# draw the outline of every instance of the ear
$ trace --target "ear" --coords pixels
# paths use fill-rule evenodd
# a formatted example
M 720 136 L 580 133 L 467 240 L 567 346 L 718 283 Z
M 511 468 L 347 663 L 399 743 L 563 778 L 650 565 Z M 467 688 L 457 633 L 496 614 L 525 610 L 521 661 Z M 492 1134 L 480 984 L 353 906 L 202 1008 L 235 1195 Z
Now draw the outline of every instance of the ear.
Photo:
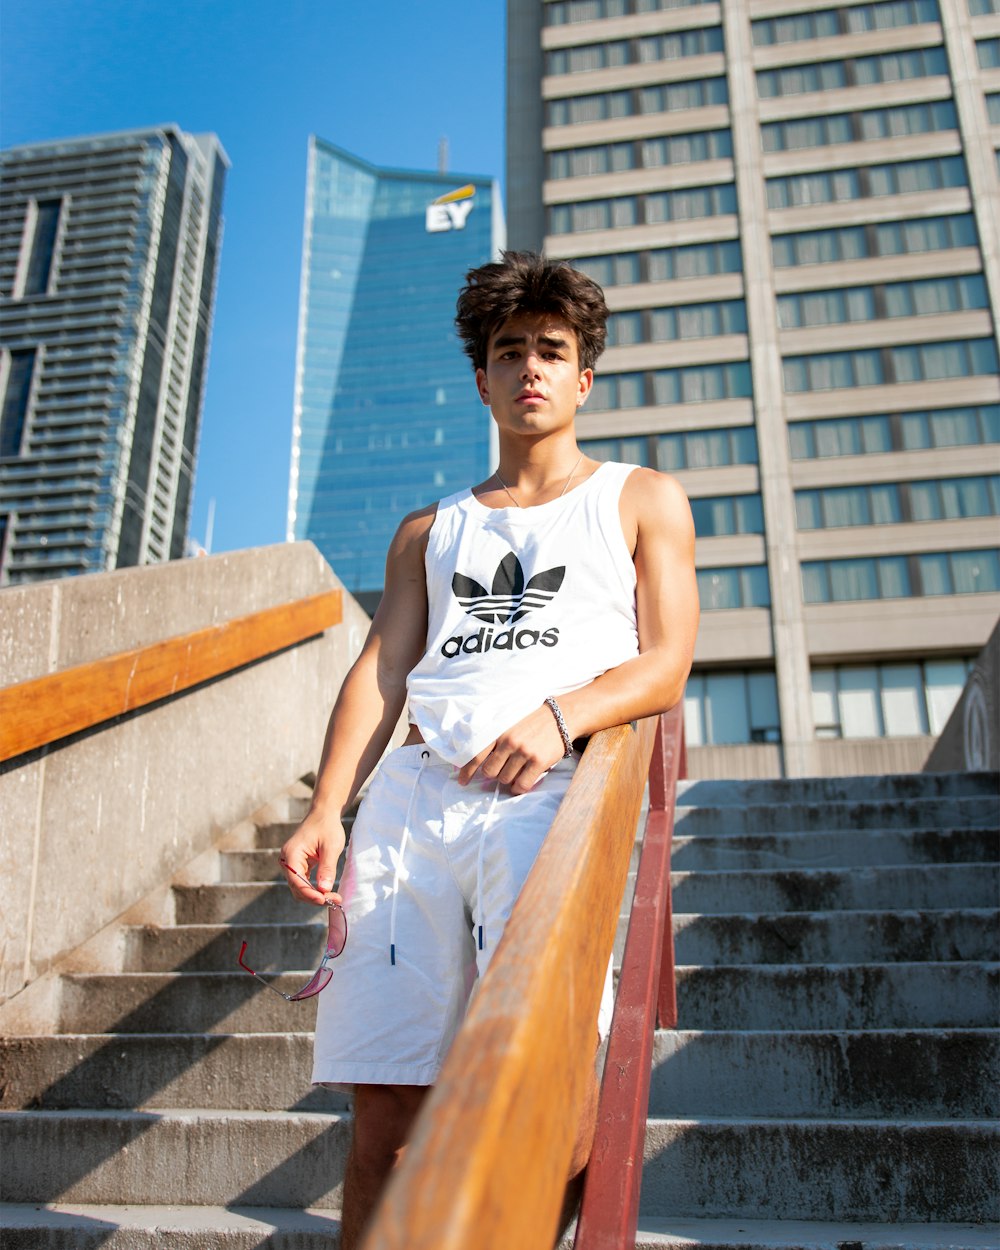
M 585 369 L 580 374 L 578 387 L 577 404 L 578 409 L 584 404 L 592 388 L 594 376 L 592 369 Z
M 486 372 L 481 368 L 477 368 L 475 373 L 476 385 L 481 401 L 485 406 L 489 406 L 490 402 Z

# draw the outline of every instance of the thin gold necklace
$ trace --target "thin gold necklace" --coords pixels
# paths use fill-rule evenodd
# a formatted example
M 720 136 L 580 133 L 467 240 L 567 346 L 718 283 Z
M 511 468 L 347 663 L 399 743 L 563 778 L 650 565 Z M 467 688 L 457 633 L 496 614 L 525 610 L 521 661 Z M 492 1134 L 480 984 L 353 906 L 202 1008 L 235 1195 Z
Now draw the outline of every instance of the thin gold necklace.
M 557 498 L 562 498 L 566 492 L 571 481 L 575 475 L 578 468 L 584 457 L 582 452 L 567 479 L 562 490 Z M 513 495 L 511 491 L 500 476 L 498 471 L 495 471 L 494 475 L 501 486 L 516 507 L 521 508 L 522 506 Z

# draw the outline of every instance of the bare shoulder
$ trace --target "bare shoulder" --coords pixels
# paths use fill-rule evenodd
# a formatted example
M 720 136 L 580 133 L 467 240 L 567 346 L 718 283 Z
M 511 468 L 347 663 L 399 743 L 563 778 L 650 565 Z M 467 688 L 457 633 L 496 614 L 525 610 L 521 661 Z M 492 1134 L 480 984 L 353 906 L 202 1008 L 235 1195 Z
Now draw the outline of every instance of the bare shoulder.
M 686 493 L 675 477 L 649 468 L 637 468 L 626 479 L 621 498 L 621 515 L 624 532 L 634 553 L 640 541 L 667 542 L 681 547 L 694 546 L 694 529 L 690 506 Z
M 434 521 L 438 506 L 436 502 L 407 514 L 401 521 L 390 544 L 388 558 L 390 564 L 415 559 L 422 563 L 429 533 Z

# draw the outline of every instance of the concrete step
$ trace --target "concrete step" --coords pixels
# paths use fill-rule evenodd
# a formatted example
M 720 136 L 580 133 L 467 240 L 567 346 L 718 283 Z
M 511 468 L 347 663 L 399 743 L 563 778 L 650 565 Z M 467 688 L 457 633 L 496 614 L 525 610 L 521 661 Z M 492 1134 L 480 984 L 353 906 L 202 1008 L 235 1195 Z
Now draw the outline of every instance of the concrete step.
M 971 1222 L 1000 1219 L 996 1172 L 1000 1130 L 994 1125 L 953 1121 L 724 1119 L 706 1118 L 648 1120 L 640 1210 L 658 1216 L 846 1221 L 865 1220 Z
M 673 922 L 676 960 L 685 965 L 751 964 L 1000 961 L 1000 909 L 957 909 L 914 911 L 833 911 L 703 915 L 674 912 Z
M 774 1032 L 770 1031 L 696 1032 L 663 1030 L 656 1032 L 649 1106 L 652 1115 L 695 1118 L 729 1116 L 811 1118 L 977 1119 L 1000 1116 L 1000 1037 L 992 1030 Z
M 671 864 L 675 871 L 790 868 L 825 868 L 895 865 L 915 865 L 996 862 L 1000 857 L 1000 837 L 995 829 L 960 829 L 942 830 L 841 830 L 832 835 L 814 832 L 806 833 L 709 835 L 673 838 Z
M 173 887 L 176 924 L 229 924 L 236 927 L 247 924 L 268 923 L 308 923 L 325 914 L 322 908 L 301 902 L 292 895 L 286 884 L 276 882 L 212 884 Z
M 0 1091 L 0 1109 L 62 1109 L 91 1107 L 133 1109 L 200 1108 L 275 1111 L 281 1110 L 343 1112 L 349 1105 L 346 1094 L 310 1085 L 312 1033 L 223 1034 L 154 1034 L 78 1034 L 0 1039 L 0 1067 L 6 1075 Z
M 840 910 L 994 908 L 1000 895 L 1000 866 L 986 863 L 932 866 L 864 867 L 853 869 L 816 869 L 697 872 L 672 872 L 671 877 L 674 909 L 679 912 L 706 914 L 725 912 L 802 912 Z
M 257 970 L 297 969 L 317 966 L 324 945 L 327 928 L 322 910 L 317 908 L 309 923 L 241 925 L 237 933 L 227 925 L 131 926 L 124 934 L 122 970 L 127 972 L 206 971 L 228 972 L 234 970 L 242 939 L 248 942 L 248 958 Z
M 0 1112 L 0 1200 L 17 1203 L 62 1202 L 214 1206 L 222 1205 L 339 1208 L 350 1126 L 349 1117 L 303 1112 L 175 1110 L 141 1112 L 67 1110 Z
M 267 1207 L 177 1206 L 120 1206 L 61 1203 L 42 1206 L 7 1204 L 0 1207 L 0 1228 L 4 1229 L 3 1250 L 164 1250 L 262 1250 L 330 1250 L 339 1236 L 340 1222 L 337 1213 L 316 1208 L 301 1210 Z
M 690 1220 L 640 1215 L 634 1250 L 995 1250 L 1000 1241 L 1000 1230 L 996 1226 L 972 1223 L 837 1223 L 820 1221 L 733 1219 L 708 1219 Z
M 59 1033 L 195 1033 L 312 1032 L 317 1004 L 312 1000 L 290 1003 L 269 992 L 260 982 L 238 968 L 232 973 L 181 973 L 69 974 L 60 979 L 61 996 L 58 1029 Z M 274 984 L 288 994 L 301 987 L 311 974 L 307 971 L 277 977 Z
M 984 797 L 997 799 L 1000 794 L 1000 775 L 995 772 L 958 772 L 954 773 L 912 773 L 859 776 L 736 780 L 710 780 L 686 779 L 678 782 L 677 803 L 686 806 L 749 806 L 765 804 L 809 803 L 823 805 L 836 802 L 879 802 L 946 797 Z
M 966 827 L 989 827 L 996 824 L 998 813 L 997 798 L 979 796 L 914 799 L 900 802 L 856 801 L 840 802 L 832 801 L 814 805 L 800 801 L 743 806 L 735 805 L 686 807 L 678 806 L 675 816 L 676 835 L 722 834 L 826 831 L 845 829 L 916 829 Z
M 997 1020 L 1000 965 L 949 963 L 892 963 L 860 965 L 832 965 L 677 967 L 679 1028 L 690 1030 L 772 1030 L 779 1024 L 783 1030 L 932 1029 L 963 1029 L 994 1028 Z
M 673 872 L 671 876 L 675 911 L 705 914 L 724 912 L 850 910 L 985 908 L 995 906 L 1000 890 L 1000 870 L 996 863 L 845 869 L 754 870 L 743 872 Z M 243 925 L 270 923 L 309 923 L 320 911 L 296 899 L 283 883 L 243 883 L 173 887 L 177 924 L 229 924 L 238 929 Z
M 832 912 L 701 915 L 674 913 L 674 926 L 677 960 L 684 964 L 789 963 L 1000 960 L 1000 910 L 964 909 L 936 911 Z M 264 970 L 314 967 L 321 953 L 327 929 L 318 911 L 311 924 L 240 925 L 238 937 L 227 925 L 139 926 L 125 930 L 122 971 L 232 971 L 241 939 L 247 939 L 252 958 Z M 619 921 L 615 950 L 616 963 L 620 963 L 627 930 L 627 916 Z
M 103 1206 L 61 1203 L 42 1206 L 9 1204 L 0 1208 L 5 1250 L 163 1250 L 262 1250 L 331 1250 L 340 1231 L 336 1213 L 315 1208 L 304 1211 L 271 1208 Z M 928 1223 L 885 1224 L 747 1220 L 689 1220 L 643 1216 L 636 1233 L 635 1250 L 994 1250 L 1000 1242 L 1000 1229 L 993 1225 Z M 573 1226 L 559 1244 L 559 1250 L 572 1250 Z
M 691 1030 L 773 1029 L 776 1023 L 789 1030 L 900 1028 L 990 1028 L 996 1024 L 1000 966 L 962 963 L 887 963 L 859 965 L 678 966 L 679 1026 Z M 310 1032 L 315 1022 L 314 1002 L 286 1003 L 240 970 L 233 973 L 133 974 L 73 974 L 62 977 L 58 1033 L 163 1033 Z M 286 992 L 294 992 L 308 974 L 286 974 L 275 982 Z

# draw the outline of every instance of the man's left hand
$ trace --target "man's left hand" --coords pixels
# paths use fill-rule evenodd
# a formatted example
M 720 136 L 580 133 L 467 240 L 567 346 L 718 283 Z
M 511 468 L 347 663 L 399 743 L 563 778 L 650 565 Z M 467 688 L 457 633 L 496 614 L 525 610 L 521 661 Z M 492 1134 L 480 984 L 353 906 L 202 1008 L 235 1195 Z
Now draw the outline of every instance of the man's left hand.
M 486 781 L 497 781 L 509 787 L 512 793 L 521 794 L 528 792 L 545 772 L 565 756 L 563 741 L 551 710 L 543 705 L 498 737 L 496 741 L 481 751 L 460 769 L 457 780 L 462 784 L 467 784 L 477 775 Z

